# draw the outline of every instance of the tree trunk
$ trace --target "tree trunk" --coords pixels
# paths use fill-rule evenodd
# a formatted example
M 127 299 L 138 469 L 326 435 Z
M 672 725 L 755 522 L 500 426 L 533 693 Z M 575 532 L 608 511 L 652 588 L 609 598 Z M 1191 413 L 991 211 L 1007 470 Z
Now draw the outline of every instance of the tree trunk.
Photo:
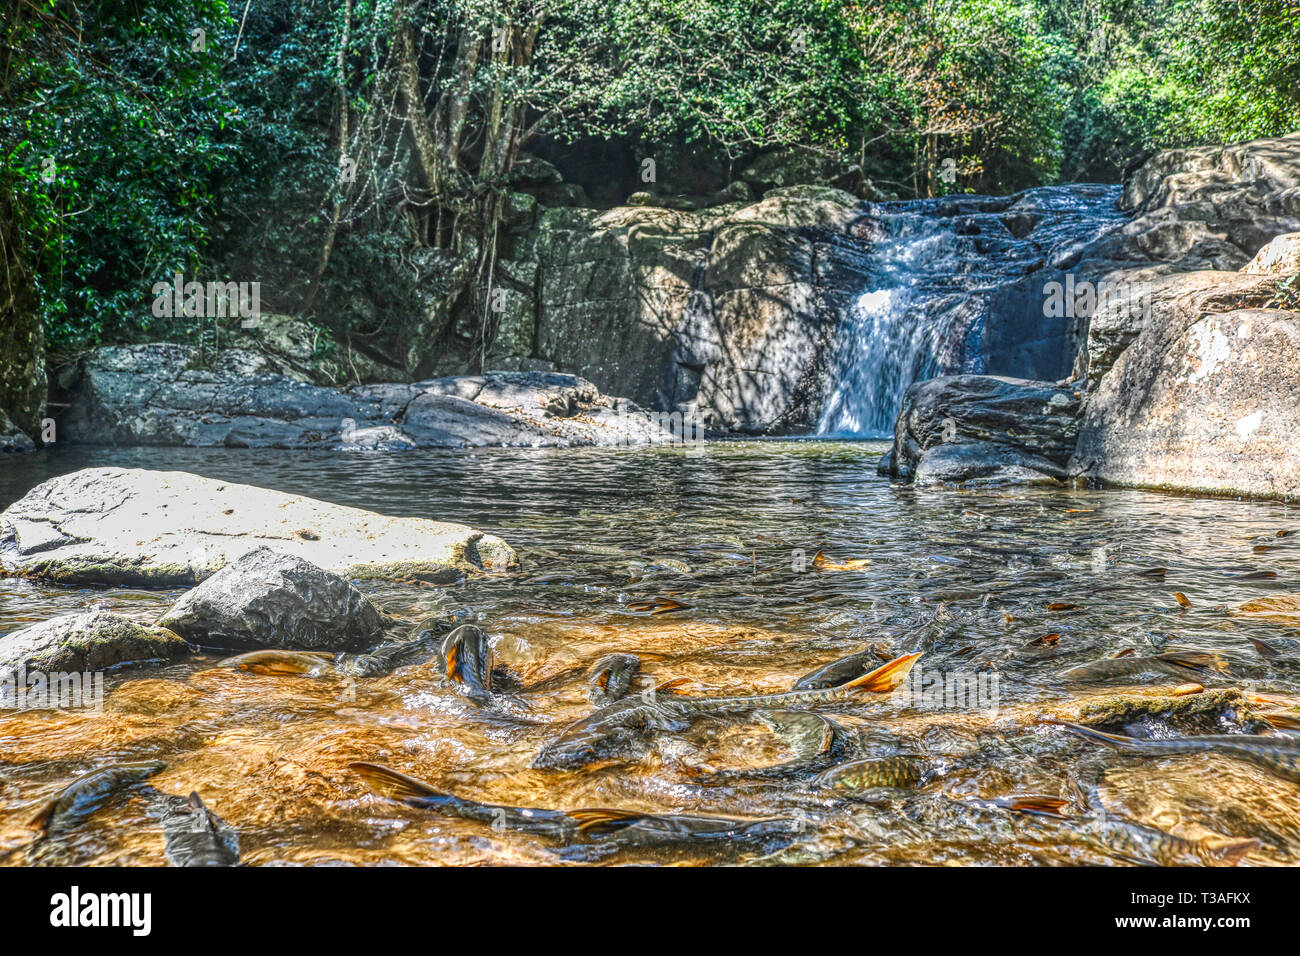
M 44 366 L 44 333 L 37 290 L 19 241 L 18 209 L 8 181 L 0 180 L 0 291 L 0 404 L 15 424 L 35 440 L 39 441 L 47 396 L 47 384 Z

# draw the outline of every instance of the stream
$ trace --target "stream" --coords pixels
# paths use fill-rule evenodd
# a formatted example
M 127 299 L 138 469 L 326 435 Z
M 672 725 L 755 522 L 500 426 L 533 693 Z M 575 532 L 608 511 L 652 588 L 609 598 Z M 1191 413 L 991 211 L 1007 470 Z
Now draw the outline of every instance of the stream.
M 442 686 L 431 662 L 409 665 L 386 677 L 343 682 L 218 670 L 214 655 L 109 673 L 103 711 L 0 712 L 0 860 L 20 864 L 30 835 L 24 811 L 80 774 L 114 762 L 161 759 L 168 767 L 149 782 L 168 794 L 196 792 L 239 833 L 245 864 L 444 864 L 592 862 L 538 836 L 437 815 L 375 797 L 346 766 L 351 760 L 382 762 L 462 797 L 501 805 L 795 817 L 807 824 L 794 841 L 760 850 L 624 849 L 599 861 L 654 863 L 995 864 L 1116 864 L 1127 857 L 1084 824 L 999 810 L 992 801 L 1021 793 L 1068 795 L 1084 769 L 1106 814 L 1185 837 L 1258 838 L 1251 863 L 1293 863 L 1300 839 L 1296 786 L 1252 765 L 1213 754 L 1143 757 L 1111 752 L 1039 721 L 1041 714 L 1118 694 L 1166 693 L 1182 681 L 1168 675 L 1083 684 L 1062 680 L 1063 670 L 1123 652 L 1217 651 L 1226 667 L 1205 684 L 1291 701 L 1300 693 L 1300 652 L 1261 657 L 1248 637 L 1288 644 L 1286 626 L 1225 614 L 1224 606 L 1299 589 L 1300 545 L 1300 512 L 1280 502 L 1181 497 L 1140 491 L 1018 487 L 934 491 L 894 485 L 875 473 L 884 442 L 805 440 L 714 442 L 698 447 L 318 453 L 74 446 L 0 461 L 0 508 L 50 476 L 101 465 L 187 471 L 391 514 L 454 520 L 503 537 L 519 551 L 521 569 L 444 586 L 363 586 L 386 612 L 414 621 L 431 617 L 479 624 L 525 688 L 500 708 L 481 708 Z M 970 677 L 981 699 L 933 700 L 901 693 L 821 706 L 854 756 L 914 755 L 929 769 L 919 786 L 849 794 L 814 786 L 815 772 L 763 773 L 807 754 L 780 714 L 709 717 L 652 737 L 640 754 L 581 772 L 532 769 L 532 757 L 568 723 L 592 711 L 584 671 L 611 651 L 640 654 L 648 681 L 681 680 L 692 695 L 778 692 L 821 664 L 872 646 L 882 658 L 924 650 L 920 672 L 943 684 Z M 95 606 L 151 621 L 181 592 L 59 587 L 0 579 L 0 631 Z M 164 864 L 160 827 L 141 798 L 110 804 L 68 838 L 75 862 L 112 865 Z M 686 606 L 665 614 L 633 610 L 634 601 L 665 597 Z M 818 551 L 841 570 L 813 564 Z

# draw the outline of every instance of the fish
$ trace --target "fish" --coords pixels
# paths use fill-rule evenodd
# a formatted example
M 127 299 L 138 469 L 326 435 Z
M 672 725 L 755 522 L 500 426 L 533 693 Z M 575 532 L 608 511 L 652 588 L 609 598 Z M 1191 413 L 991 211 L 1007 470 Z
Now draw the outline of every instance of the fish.
M 342 676 L 342 672 L 336 664 L 334 655 L 328 653 L 269 649 L 244 653 L 218 661 L 217 666 L 266 676 L 292 676 L 315 677 Z
M 1263 844 L 1257 839 L 1238 839 L 1213 837 L 1191 840 L 1161 830 L 1101 812 L 1076 827 L 1080 834 L 1103 850 L 1127 861 L 1142 865 L 1155 865 L 1168 867 L 1189 865 L 1234 866 L 1251 853 L 1261 848 Z
M 472 700 L 486 702 L 492 698 L 492 673 L 494 665 L 494 655 L 486 634 L 475 625 L 468 624 L 457 627 L 443 638 L 440 649 L 440 657 L 445 675 L 452 685 Z
M 776 709 L 801 709 L 814 704 L 843 700 L 865 693 L 888 693 L 902 683 L 921 654 L 917 652 L 901 656 L 856 679 L 832 688 L 797 690 L 762 695 L 727 697 L 663 696 L 627 698 L 602 708 L 565 728 L 557 738 L 543 747 L 532 763 L 535 768 L 558 769 L 582 767 L 621 756 L 648 731 L 659 729 L 682 729 L 695 716 L 703 714 L 734 714 Z
M 641 660 L 636 655 L 627 653 L 614 653 L 601 658 L 592 667 L 588 675 L 588 679 L 592 699 L 598 703 L 612 702 L 627 696 L 640 672 Z
M 224 867 L 238 865 L 240 853 L 238 832 L 209 809 L 195 791 L 185 798 L 154 791 L 152 804 L 159 813 L 164 835 L 166 857 L 173 867 Z
M 626 606 L 629 611 L 640 613 L 647 612 L 654 615 L 680 610 L 690 609 L 691 606 L 666 597 L 654 597 L 649 599 L 629 602 Z
M 793 758 L 772 765 L 695 773 L 711 783 L 744 780 L 804 777 L 829 765 L 839 758 L 842 750 L 842 728 L 833 720 L 811 711 L 773 711 L 769 713 L 759 712 L 755 715 L 796 754 Z
M 449 794 L 424 781 L 380 764 L 359 761 L 348 764 L 376 793 L 418 809 L 488 824 L 493 827 L 534 834 L 562 844 L 577 843 L 609 844 L 618 847 L 650 847 L 720 845 L 730 849 L 787 843 L 808 830 L 808 821 L 796 818 L 745 818 L 683 814 L 661 814 L 605 808 L 584 808 L 567 811 L 480 803 Z
M 1122 657 L 1104 659 L 1077 666 L 1062 672 L 1058 677 L 1067 681 L 1100 681 L 1154 672 L 1162 672 L 1185 678 L 1192 677 L 1205 678 L 1213 671 L 1226 672 L 1226 663 L 1220 655 L 1208 652 L 1174 651 L 1152 656 L 1129 655 Z
M 28 822 L 28 827 L 44 834 L 55 834 L 73 829 L 80 825 L 115 796 L 165 769 L 167 763 L 155 760 L 113 765 L 82 775 L 41 805 Z
M 112 765 L 80 776 L 53 796 L 40 804 L 27 822 L 28 828 L 39 832 L 25 848 L 26 864 L 33 866 L 64 866 L 78 864 L 75 849 L 66 838 L 100 809 L 125 792 L 167 767 L 164 761 L 144 761 Z
M 832 661 L 799 678 L 792 686 L 791 690 L 823 689 L 842 685 L 863 675 L 879 666 L 882 659 L 876 648 L 872 647 Z
M 1236 758 L 1256 765 L 1290 781 L 1300 783 L 1300 738 L 1287 735 L 1257 735 L 1235 734 L 1166 738 L 1140 739 L 1101 731 L 1088 727 L 1061 721 L 1060 725 L 1074 733 L 1125 751 L 1154 756 L 1176 753 L 1197 753 L 1210 752 Z
M 435 630 L 424 630 L 413 639 L 385 644 L 366 654 L 333 654 L 322 652 L 270 649 L 247 652 L 220 661 L 217 666 L 268 676 L 299 676 L 317 678 L 379 677 L 390 673 L 397 668 L 437 652 L 439 636 Z
M 835 766 L 816 777 L 812 785 L 817 788 L 851 792 L 879 788 L 915 789 L 932 773 L 933 767 L 924 759 L 908 756 L 891 756 L 856 760 Z
M 1264 657 L 1275 657 L 1284 656 L 1283 651 L 1292 651 L 1300 646 L 1300 641 L 1285 638 L 1268 641 L 1259 638 L 1247 637 L 1246 639 L 1252 644 L 1257 652 Z

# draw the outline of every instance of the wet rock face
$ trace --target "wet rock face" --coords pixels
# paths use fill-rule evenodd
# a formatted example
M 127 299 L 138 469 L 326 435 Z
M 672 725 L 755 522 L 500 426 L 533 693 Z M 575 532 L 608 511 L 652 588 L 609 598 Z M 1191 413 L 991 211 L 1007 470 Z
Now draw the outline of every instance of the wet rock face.
M 1291 261 L 1294 272 L 1294 245 L 1283 240 L 1274 254 L 1262 252 L 1278 237 L 1300 231 L 1300 132 L 1286 136 L 1225 146 L 1211 146 L 1157 153 L 1128 177 L 1120 205 L 1133 213 L 1133 219 L 1119 230 L 1080 251 L 1081 270 L 1121 288 L 1135 287 L 1140 300 L 1146 283 L 1175 274 L 1199 271 L 1236 272 L 1258 254 L 1267 256 L 1270 270 L 1276 271 L 1275 263 Z M 1139 303 L 1112 303 L 1109 312 L 1095 316 L 1081 315 L 1081 342 L 1087 340 L 1075 368 L 1075 377 L 1087 377 L 1091 389 L 1097 384 L 1160 304 L 1157 299 L 1146 309 Z M 1244 271 L 1254 272 L 1263 260 Z
M 14 631 L 0 638 L 0 675 L 21 669 L 48 673 L 99 670 L 124 662 L 171 658 L 185 655 L 190 651 L 186 642 L 175 633 L 162 627 L 145 625 L 116 614 L 105 612 L 90 612 L 58 617 Z
M 960 375 L 942 377 L 918 383 L 907 390 L 897 424 L 893 448 L 882 463 L 881 472 L 902 480 L 923 484 L 1064 479 L 1074 445 L 1081 394 L 1072 388 L 1047 383 L 993 376 Z
M 1300 367 L 1300 311 L 1261 307 L 1234 307 L 1276 303 L 1274 279 L 1203 271 L 1166 280 L 1165 289 L 1178 292 L 1158 308 L 1090 394 L 1084 412 L 1073 472 L 1111 484 L 1290 498 L 1300 497 L 1300 461 L 1295 438 L 1295 424 L 1300 418 L 1300 393 L 1296 388 L 1295 370 Z
M 300 556 L 259 548 L 242 556 L 181 597 L 157 623 L 194 643 L 234 649 L 286 648 L 302 650 L 333 651 L 361 650 L 379 641 L 389 621 L 348 579 L 323 570 Z
M 854 196 L 827 186 L 772 188 L 760 202 L 738 202 L 693 212 L 656 205 L 630 205 L 609 210 L 545 209 L 536 227 L 500 266 L 527 291 L 508 298 L 496 342 L 546 368 L 567 370 L 645 406 L 696 415 L 707 427 L 755 431 L 812 426 L 819 412 L 821 363 L 850 297 L 863 286 L 863 244 L 850 234 L 865 208 Z
M 508 567 L 517 563 L 513 550 L 502 540 L 465 526 L 416 518 L 396 518 L 284 493 L 181 473 L 94 467 L 48 480 L 0 514 L 0 567 L 6 574 L 74 583 L 146 586 L 194 585 L 258 547 L 270 547 L 339 574 L 362 578 L 409 578 L 446 582 L 488 567 Z
M 372 384 L 340 389 L 310 384 L 281 363 L 256 352 L 233 349 L 218 352 L 207 363 L 195 348 L 165 344 L 101 348 L 84 360 L 78 392 L 61 425 L 61 438 L 74 442 L 203 447 L 274 448 L 375 448 L 393 450 L 416 447 L 545 446 L 640 444 L 681 440 L 632 403 L 603 395 L 589 382 L 575 376 L 527 372 L 491 372 L 481 376 L 459 376 L 412 383 Z

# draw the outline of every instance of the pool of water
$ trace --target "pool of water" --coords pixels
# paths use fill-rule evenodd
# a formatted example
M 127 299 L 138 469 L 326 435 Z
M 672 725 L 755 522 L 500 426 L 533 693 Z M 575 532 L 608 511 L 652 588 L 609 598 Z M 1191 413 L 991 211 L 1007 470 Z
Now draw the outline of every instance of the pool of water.
M 97 464 L 187 471 L 392 514 L 455 520 L 504 537 L 519 551 L 521 569 L 444 586 L 367 586 L 383 609 L 414 621 L 432 616 L 479 623 L 526 689 L 484 709 L 446 688 L 430 661 L 370 681 L 258 676 L 214 667 L 215 656 L 110 674 L 103 711 L 34 711 L 0 716 L 0 860 L 24 862 L 27 810 L 81 773 L 116 762 L 158 758 L 169 766 L 151 782 L 166 794 L 196 792 L 240 833 L 245 863 L 542 863 L 591 860 L 688 863 L 1117 863 L 1125 855 L 1081 822 L 1014 814 L 991 803 L 1022 793 L 1069 795 L 1091 779 L 1093 810 L 1184 837 L 1255 837 L 1263 844 L 1250 863 L 1289 863 L 1300 844 L 1297 786 L 1251 765 L 1213 754 L 1150 759 L 1102 751 L 1039 720 L 1097 698 L 1164 693 L 1183 680 L 1150 675 L 1100 683 L 1063 681 L 1065 669 L 1125 652 L 1143 656 L 1181 648 L 1218 652 L 1224 670 L 1204 683 L 1291 702 L 1300 691 L 1300 657 L 1290 650 L 1264 658 L 1248 638 L 1288 643 L 1287 626 L 1232 616 L 1224 609 L 1252 598 L 1299 591 L 1300 541 L 1300 511 L 1281 503 L 1182 497 L 1135 491 L 1005 487 L 958 491 L 900 487 L 875 475 L 883 443 L 819 441 L 714 442 L 700 448 L 424 451 L 390 454 L 76 447 L 0 461 L 0 507 L 50 476 Z M 815 786 L 816 760 L 805 771 L 762 772 L 802 756 L 780 713 L 714 717 L 649 735 L 641 749 L 607 766 L 562 772 L 531 768 L 532 757 L 567 724 L 592 711 L 584 670 L 613 650 L 641 655 L 646 683 L 679 680 L 691 695 L 778 692 L 821 664 L 871 646 L 881 658 L 919 650 L 931 686 L 978 687 L 978 699 L 921 700 L 913 692 L 819 707 L 836 724 L 846 757 L 914 755 L 928 770 L 920 786 L 847 795 Z M 433 814 L 374 797 L 346 766 L 355 759 L 385 763 L 465 798 L 501 805 L 798 818 L 799 837 L 776 846 L 583 853 L 544 837 Z M 179 592 L 59 587 L 0 579 L 0 631 L 95 606 L 151 621 Z M 111 803 L 67 839 L 70 858 L 96 864 L 162 864 L 164 840 L 143 798 Z M 657 597 L 686 605 L 665 614 L 634 610 L 634 602 Z M 814 565 L 819 550 L 838 570 Z

